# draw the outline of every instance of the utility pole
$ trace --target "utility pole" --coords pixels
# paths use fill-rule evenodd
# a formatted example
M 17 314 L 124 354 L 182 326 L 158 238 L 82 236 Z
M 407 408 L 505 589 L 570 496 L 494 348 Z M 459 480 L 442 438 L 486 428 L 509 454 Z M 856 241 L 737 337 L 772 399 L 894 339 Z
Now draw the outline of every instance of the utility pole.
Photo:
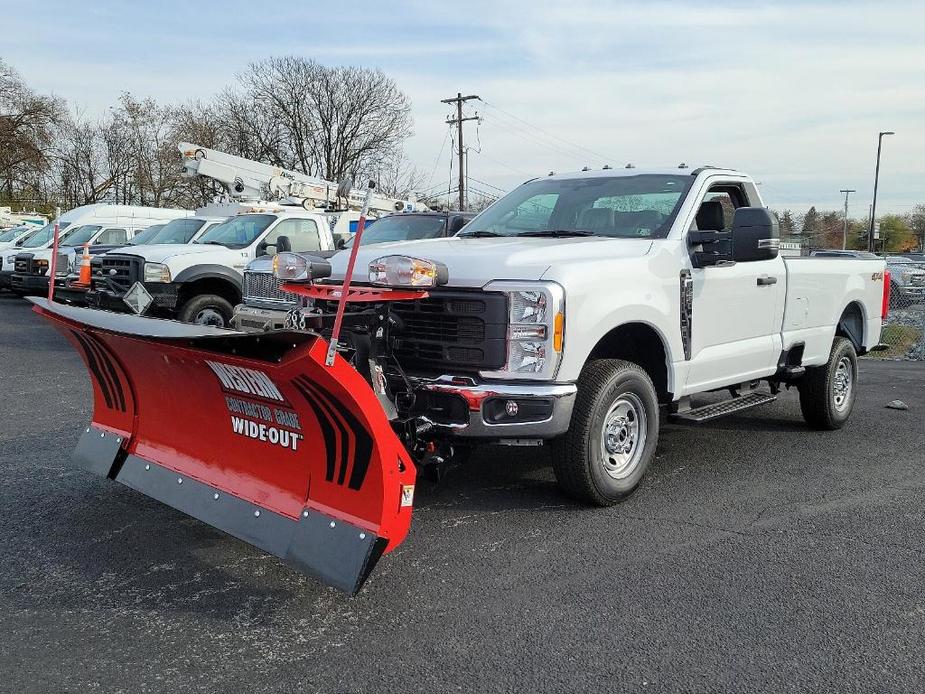
M 848 231 L 848 198 L 851 192 L 852 193 L 857 191 L 854 189 L 843 189 L 838 192 L 845 193 L 844 218 L 843 241 L 843 250 L 847 249 L 846 248 L 846 243 Z
M 459 210 L 465 210 L 465 177 L 464 158 L 463 135 L 463 123 L 467 121 L 480 119 L 478 115 L 464 118 L 462 112 L 463 103 L 470 100 L 480 100 L 480 97 L 476 95 L 463 96 L 461 93 L 457 93 L 457 97 L 441 100 L 441 103 L 451 104 L 456 103 L 457 115 L 455 119 L 448 117 L 446 123 L 452 125 L 457 125 L 459 178 Z

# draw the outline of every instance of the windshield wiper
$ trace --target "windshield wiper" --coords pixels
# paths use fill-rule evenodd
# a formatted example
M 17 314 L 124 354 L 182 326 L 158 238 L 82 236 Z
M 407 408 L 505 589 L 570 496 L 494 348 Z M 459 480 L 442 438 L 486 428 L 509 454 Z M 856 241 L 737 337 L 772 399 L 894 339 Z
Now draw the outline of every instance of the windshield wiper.
M 576 237 L 596 236 L 595 232 L 583 230 L 557 229 L 553 230 L 544 230 L 528 231 L 517 233 L 516 236 L 523 237 L 551 237 L 555 238 Z
M 225 243 L 213 240 L 209 240 L 211 241 L 203 242 L 207 245 L 219 245 L 226 246 L 227 244 Z
M 478 230 L 476 231 L 465 232 L 457 234 L 457 237 L 479 238 L 494 237 L 499 237 L 503 235 L 495 232 L 484 230 Z

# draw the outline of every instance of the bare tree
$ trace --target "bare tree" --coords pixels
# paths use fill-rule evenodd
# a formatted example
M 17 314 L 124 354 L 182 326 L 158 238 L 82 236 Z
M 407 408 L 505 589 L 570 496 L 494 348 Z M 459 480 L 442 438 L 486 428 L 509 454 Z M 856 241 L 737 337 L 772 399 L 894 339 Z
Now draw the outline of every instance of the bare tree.
M 18 187 L 33 184 L 50 163 L 49 150 L 54 140 L 55 128 L 65 117 L 64 101 L 57 97 L 40 95 L 29 88 L 15 70 L 0 59 L 0 181 L 7 199 L 13 200 Z
M 236 153 L 331 180 L 374 173 L 377 164 L 397 154 L 411 132 L 410 103 L 394 82 L 380 71 L 354 67 L 328 67 L 304 58 L 290 56 L 269 59 L 252 64 L 238 79 L 238 85 L 219 94 L 218 103 L 226 131 L 225 139 Z

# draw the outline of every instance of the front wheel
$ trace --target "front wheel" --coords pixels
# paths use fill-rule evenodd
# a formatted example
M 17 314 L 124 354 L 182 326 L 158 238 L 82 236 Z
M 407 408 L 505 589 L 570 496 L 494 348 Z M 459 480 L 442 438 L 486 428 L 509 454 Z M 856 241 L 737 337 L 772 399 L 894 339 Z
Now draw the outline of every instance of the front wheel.
M 807 372 L 798 385 L 801 409 L 804 419 L 812 428 L 820 430 L 834 430 L 842 428 L 849 418 L 855 402 L 858 370 L 856 352 L 852 342 L 845 337 L 835 337 L 828 362 L 823 366 L 807 368 Z
M 655 453 L 659 431 L 659 411 L 656 391 L 647 373 L 636 364 L 620 360 L 602 359 L 588 363 L 579 378 L 577 397 L 568 433 L 554 443 L 553 466 L 559 486 L 570 496 L 580 501 L 601 506 L 612 505 L 632 493 L 638 485 Z
M 178 317 L 181 322 L 218 327 L 229 327 L 233 312 L 233 307 L 227 300 L 217 295 L 210 295 L 206 294 L 194 297 L 185 302 L 179 310 Z

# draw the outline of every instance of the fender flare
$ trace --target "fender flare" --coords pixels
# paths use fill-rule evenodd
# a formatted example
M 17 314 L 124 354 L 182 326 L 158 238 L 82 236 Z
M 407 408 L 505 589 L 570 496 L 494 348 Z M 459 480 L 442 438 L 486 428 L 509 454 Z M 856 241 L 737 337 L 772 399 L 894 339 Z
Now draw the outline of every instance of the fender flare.
M 241 274 L 234 270 L 225 266 L 214 264 L 205 264 L 201 265 L 195 265 L 187 268 L 178 273 L 176 277 L 172 278 L 173 282 L 179 284 L 186 284 L 204 279 L 221 279 L 227 281 L 233 285 L 240 295 L 243 290 L 243 278 Z

